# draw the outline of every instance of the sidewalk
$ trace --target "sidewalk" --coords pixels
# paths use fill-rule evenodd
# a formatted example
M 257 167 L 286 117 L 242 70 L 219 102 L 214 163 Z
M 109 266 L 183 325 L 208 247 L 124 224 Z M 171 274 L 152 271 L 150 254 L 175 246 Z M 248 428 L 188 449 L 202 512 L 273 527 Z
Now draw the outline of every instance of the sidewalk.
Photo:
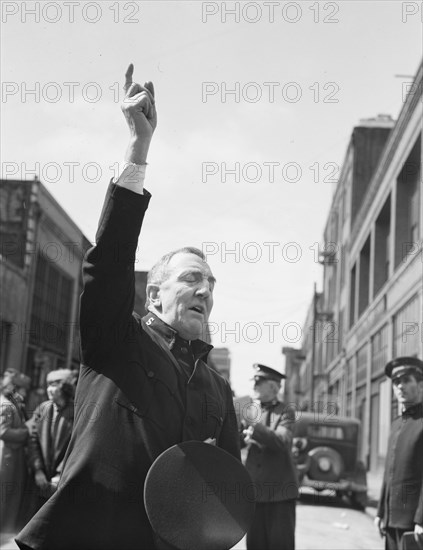
M 380 494 L 383 478 L 383 472 L 376 473 L 367 472 L 368 498 L 368 505 L 365 510 L 366 514 L 370 515 L 372 518 L 376 517 L 377 509 L 378 502 Z

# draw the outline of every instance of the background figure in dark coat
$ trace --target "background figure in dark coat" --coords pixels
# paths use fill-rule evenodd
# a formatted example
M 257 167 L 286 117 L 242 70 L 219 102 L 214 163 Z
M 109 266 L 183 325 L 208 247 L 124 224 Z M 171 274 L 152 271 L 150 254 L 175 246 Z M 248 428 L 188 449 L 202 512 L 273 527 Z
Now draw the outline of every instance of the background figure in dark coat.
M 423 474 L 423 361 L 413 357 L 399 357 L 389 362 L 385 368 L 385 372 L 392 380 L 395 395 L 401 408 L 401 415 L 394 420 L 391 429 L 386 458 L 384 477 L 377 515 L 375 522 L 380 532 L 381 536 L 385 536 L 385 546 L 387 550 L 393 550 L 401 548 L 401 539 L 404 532 L 413 530 L 417 541 L 423 542 L 423 486 L 422 482 Z
M 201 340 L 213 303 L 214 277 L 200 249 L 184 248 L 165 256 L 151 269 L 147 283 L 148 315 L 142 319 L 133 313 L 135 290 L 134 262 L 141 225 L 151 196 L 143 187 L 146 160 L 151 138 L 156 126 L 156 113 L 153 86 L 151 82 L 141 86 L 132 82 L 132 64 L 126 75 L 126 96 L 122 106 L 131 134 L 123 171 L 117 181 L 109 185 L 96 236 L 96 245 L 87 252 L 83 267 L 84 288 L 80 305 L 80 325 L 82 362 L 75 400 L 75 422 L 58 489 L 15 540 L 22 549 L 49 550 L 154 550 L 158 543 L 147 517 L 143 499 L 144 480 L 153 462 L 163 451 L 182 441 L 195 440 L 213 442 L 239 459 L 240 453 L 236 418 L 229 384 L 205 363 L 210 346 Z
M 13 369 L 8 369 L 3 375 L 1 383 L 0 404 L 0 532 L 5 533 L 14 533 L 19 526 L 19 518 L 27 471 L 26 465 L 25 446 L 28 439 L 28 431 L 19 398 L 16 392 L 20 389 L 19 396 L 23 396 L 25 391 L 29 386 L 30 379 L 26 376 Z
M 260 409 L 250 408 L 248 427 L 244 432 L 245 442 L 249 447 L 245 465 L 253 481 L 257 500 L 254 521 L 247 534 L 247 550 L 293 550 L 295 546 L 295 509 L 298 492 L 298 480 L 291 452 L 292 444 L 292 425 L 295 420 L 295 412 L 277 399 L 282 380 L 286 377 L 271 367 L 255 364 L 254 391 L 260 403 Z
M 70 440 L 72 430 L 74 414 L 74 393 L 75 389 L 71 377 L 71 371 L 67 369 L 60 369 L 48 373 L 46 379 L 48 400 L 40 404 L 36 409 L 31 419 L 31 431 L 28 446 L 28 458 L 30 469 L 33 474 L 35 483 L 38 488 L 38 497 L 33 514 L 55 492 L 61 473 L 66 450 Z

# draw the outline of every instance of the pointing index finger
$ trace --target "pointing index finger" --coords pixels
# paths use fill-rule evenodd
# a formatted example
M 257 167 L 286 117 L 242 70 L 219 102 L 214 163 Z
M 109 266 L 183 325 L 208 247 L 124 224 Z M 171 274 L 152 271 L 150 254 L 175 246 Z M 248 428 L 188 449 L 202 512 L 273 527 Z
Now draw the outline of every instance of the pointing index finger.
M 125 93 L 126 93 L 132 84 L 133 82 L 132 78 L 134 70 L 134 65 L 131 63 L 128 67 L 128 68 L 125 74 L 125 80 L 124 89 Z

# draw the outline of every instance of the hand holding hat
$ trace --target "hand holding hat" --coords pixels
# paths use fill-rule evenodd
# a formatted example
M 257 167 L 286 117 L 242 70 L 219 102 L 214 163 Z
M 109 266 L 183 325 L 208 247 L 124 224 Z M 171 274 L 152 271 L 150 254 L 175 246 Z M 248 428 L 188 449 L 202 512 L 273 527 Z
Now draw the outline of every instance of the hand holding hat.
M 150 468 L 145 481 L 144 500 L 148 517 L 154 531 L 165 543 L 178 550 L 227 550 L 236 544 L 244 535 L 252 520 L 254 512 L 254 493 L 251 479 L 246 469 L 235 457 L 218 447 L 204 442 L 196 441 L 187 441 L 169 448 L 158 457 Z

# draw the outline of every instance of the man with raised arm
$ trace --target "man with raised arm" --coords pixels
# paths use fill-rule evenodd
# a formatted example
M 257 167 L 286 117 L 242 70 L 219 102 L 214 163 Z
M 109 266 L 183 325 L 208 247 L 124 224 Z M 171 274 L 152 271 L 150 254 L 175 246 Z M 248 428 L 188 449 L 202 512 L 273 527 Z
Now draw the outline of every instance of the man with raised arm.
M 75 423 L 58 490 L 15 539 L 21 549 L 48 550 L 117 550 L 154 549 L 162 546 L 150 526 L 143 503 L 143 488 L 146 475 L 152 463 L 163 451 L 182 441 L 195 440 L 213 442 L 239 459 L 239 446 L 236 420 L 229 384 L 205 363 L 210 346 L 201 340 L 213 303 L 214 277 L 200 250 L 188 247 L 166 254 L 150 271 L 147 284 L 148 314 L 142 319 L 134 313 L 134 264 L 138 238 L 150 195 L 143 187 L 148 149 L 157 121 L 153 84 L 149 81 L 143 86 L 132 82 L 133 65 L 126 72 L 125 97 L 122 107 L 131 133 L 123 170 L 117 181 L 110 183 L 99 222 L 95 246 L 87 252 L 83 267 L 84 288 L 80 305 L 80 321 L 82 362 L 75 403 Z

